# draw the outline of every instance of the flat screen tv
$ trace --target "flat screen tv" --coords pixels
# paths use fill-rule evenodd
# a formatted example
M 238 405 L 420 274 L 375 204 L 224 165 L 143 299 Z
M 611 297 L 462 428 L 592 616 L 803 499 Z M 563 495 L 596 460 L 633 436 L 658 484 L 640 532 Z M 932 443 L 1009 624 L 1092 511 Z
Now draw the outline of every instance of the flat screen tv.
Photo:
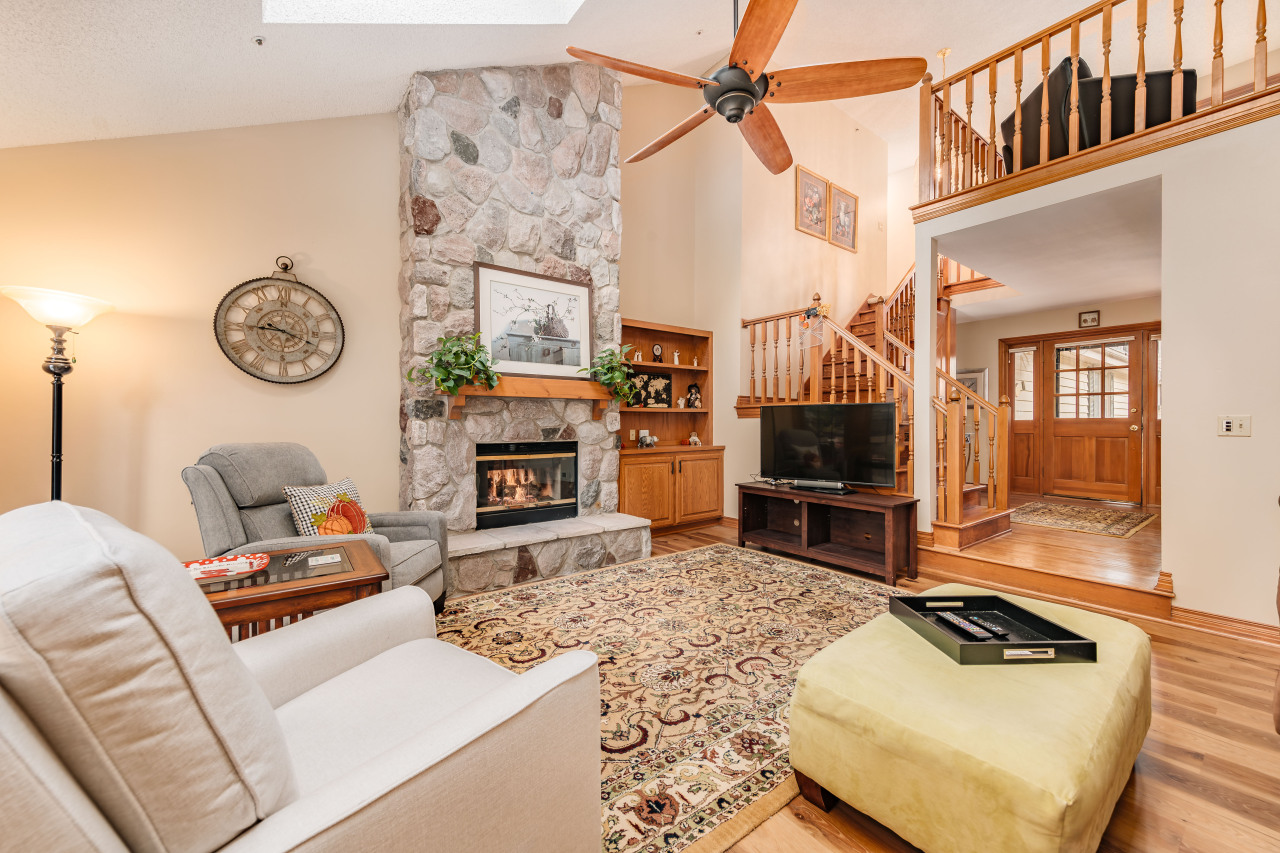
M 796 485 L 835 488 L 845 485 L 892 487 L 896 485 L 895 443 L 895 403 L 866 403 L 862 404 L 824 404 L 785 406 L 762 406 L 761 411 L 761 473 L 764 478 L 800 481 Z

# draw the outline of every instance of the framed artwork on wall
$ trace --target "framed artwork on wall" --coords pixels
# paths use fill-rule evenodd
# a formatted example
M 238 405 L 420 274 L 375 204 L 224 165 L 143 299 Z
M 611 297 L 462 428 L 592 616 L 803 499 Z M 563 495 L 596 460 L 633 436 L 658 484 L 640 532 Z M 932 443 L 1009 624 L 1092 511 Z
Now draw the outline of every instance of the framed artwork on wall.
M 796 171 L 795 223 L 797 230 L 822 239 L 827 239 L 829 226 L 828 205 L 828 182 L 823 178 L 797 164 Z
M 829 186 L 828 207 L 830 223 L 828 241 L 832 244 L 852 252 L 857 253 L 858 197 L 831 182 Z
M 590 364 L 591 359 L 592 325 L 591 294 L 589 285 L 482 263 L 475 263 L 475 329 L 491 353 L 495 370 L 504 375 L 568 378 L 590 381 L 579 369 Z
M 1092 311 L 1080 312 L 1078 316 L 1078 328 L 1091 328 L 1100 326 L 1100 310 L 1094 310 Z
M 672 408 L 672 376 L 668 374 L 637 372 L 633 378 L 638 391 L 632 407 L 655 408 Z
M 979 369 L 958 369 L 956 373 L 956 380 L 974 394 L 983 399 L 987 399 L 987 388 L 988 368 Z M 967 406 L 969 410 L 973 409 L 973 404 L 970 400 Z

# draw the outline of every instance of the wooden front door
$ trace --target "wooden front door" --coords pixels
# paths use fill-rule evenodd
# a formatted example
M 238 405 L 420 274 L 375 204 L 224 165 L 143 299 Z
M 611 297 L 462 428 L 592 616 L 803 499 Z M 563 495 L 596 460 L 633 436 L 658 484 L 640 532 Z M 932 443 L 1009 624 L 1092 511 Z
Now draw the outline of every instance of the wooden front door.
M 1137 503 L 1142 503 L 1143 441 L 1143 369 L 1146 332 L 1107 339 L 1089 336 L 1045 341 L 1042 347 L 1042 494 Z

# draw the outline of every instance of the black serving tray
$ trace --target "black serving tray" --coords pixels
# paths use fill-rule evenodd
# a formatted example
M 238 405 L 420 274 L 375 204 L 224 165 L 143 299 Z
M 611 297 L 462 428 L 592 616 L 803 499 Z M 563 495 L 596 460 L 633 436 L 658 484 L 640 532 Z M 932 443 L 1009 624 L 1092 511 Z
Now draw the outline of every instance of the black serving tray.
M 999 596 L 991 595 L 958 595 L 954 596 L 901 596 L 890 599 L 890 612 L 941 651 L 962 665 L 981 664 L 1081 663 L 1097 661 L 1096 643 Z M 935 615 L 940 612 L 951 612 L 963 618 L 973 614 L 998 624 L 1010 633 L 1006 636 L 982 640 L 974 638 Z

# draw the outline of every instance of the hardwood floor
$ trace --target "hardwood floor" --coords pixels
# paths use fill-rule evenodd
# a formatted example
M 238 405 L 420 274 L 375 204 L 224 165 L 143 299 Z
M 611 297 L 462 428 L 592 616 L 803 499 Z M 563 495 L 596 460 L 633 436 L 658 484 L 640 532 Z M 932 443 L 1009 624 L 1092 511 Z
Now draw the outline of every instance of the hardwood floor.
M 1159 507 L 1140 509 L 1157 514 L 1155 519 L 1128 539 L 1014 523 L 1010 533 L 964 549 L 963 554 L 1050 572 L 1146 589 L 1155 589 L 1161 566 L 1161 519 Z M 1139 509 L 1130 505 L 1025 495 L 1011 495 L 1009 503 L 1013 508 L 1036 501 L 1091 507 L 1102 507 L 1133 511 Z
M 1271 701 L 1280 654 L 1277 646 L 1234 640 L 1196 630 L 1133 618 L 1152 638 L 1153 721 L 1148 737 L 1099 849 L 1099 853 L 1275 853 L 1280 850 L 1280 737 L 1271 726 Z M 728 853 L 912 853 L 917 850 L 887 829 L 842 803 L 826 814 L 798 797 L 733 847 Z M 717 543 L 737 544 L 734 527 L 723 525 L 653 539 L 653 554 L 662 555 Z M 929 588 L 928 581 L 904 581 L 899 585 L 914 592 Z

